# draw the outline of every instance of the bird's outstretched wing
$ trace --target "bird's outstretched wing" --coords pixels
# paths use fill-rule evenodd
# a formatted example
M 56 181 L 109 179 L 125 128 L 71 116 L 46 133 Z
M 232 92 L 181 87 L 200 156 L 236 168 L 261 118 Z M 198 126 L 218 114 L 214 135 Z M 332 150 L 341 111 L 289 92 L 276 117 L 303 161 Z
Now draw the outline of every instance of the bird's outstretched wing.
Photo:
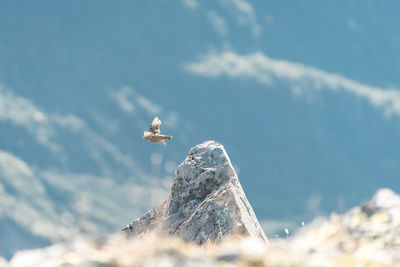
M 161 124 L 161 120 L 157 117 L 155 117 L 152 122 L 150 126 L 150 129 L 149 130 L 151 133 L 158 134 L 160 133 L 160 129 L 159 128 Z

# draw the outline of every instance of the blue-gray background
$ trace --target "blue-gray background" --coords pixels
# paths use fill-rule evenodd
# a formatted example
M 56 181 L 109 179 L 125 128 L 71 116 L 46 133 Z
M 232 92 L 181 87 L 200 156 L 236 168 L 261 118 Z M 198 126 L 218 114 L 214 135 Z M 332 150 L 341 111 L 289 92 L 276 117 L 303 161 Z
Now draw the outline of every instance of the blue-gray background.
M 268 235 L 279 234 L 284 227 L 294 228 L 318 215 L 344 211 L 367 200 L 380 186 L 398 190 L 400 138 L 399 127 L 400 105 L 400 67 L 400 3 L 396 1 L 264 1 L 234 0 L 202 1 L 195 0 L 123 1 L 22 1 L 0 0 L 0 254 L 8 258 L 15 250 L 43 246 L 85 234 L 99 236 L 114 232 L 167 196 L 174 169 L 185 157 L 190 147 L 206 140 L 217 140 L 225 146 L 249 200 Z M 163 120 L 162 131 L 175 137 L 166 146 L 147 143 L 140 137 L 156 114 Z

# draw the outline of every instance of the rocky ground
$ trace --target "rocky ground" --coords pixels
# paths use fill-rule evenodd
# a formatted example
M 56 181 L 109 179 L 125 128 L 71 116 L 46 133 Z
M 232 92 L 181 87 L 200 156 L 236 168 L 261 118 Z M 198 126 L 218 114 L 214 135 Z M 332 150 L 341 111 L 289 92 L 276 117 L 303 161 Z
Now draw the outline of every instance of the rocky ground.
M 169 198 L 140 218 L 128 224 L 121 233 L 98 240 L 79 240 L 53 245 L 43 249 L 18 251 L 9 262 L 0 258 L 0 266 L 191 266 L 400 266 L 400 196 L 389 189 L 380 189 L 370 201 L 341 215 L 333 214 L 327 219 L 317 219 L 312 223 L 301 228 L 299 232 L 292 236 L 287 230 L 287 238 L 270 238 L 268 242 L 244 193 L 228 156 L 222 145 L 213 141 L 207 141 L 191 149 L 187 157 L 177 169 L 175 180 L 171 187 Z
M 193 243 L 187 243 L 177 238 L 161 238 L 151 233 L 129 240 L 123 235 L 117 235 L 98 241 L 77 240 L 73 242 L 55 245 L 42 249 L 17 252 L 9 263 L 0 259 L 0 266 L 400 266 L 400 196 L 388 189 L 380 189 L 369 202 L 342 215 L 332 214 L 329 219 L 318 219 L 311 224 L 302 228 L 297 234 L 286 239 L 270 239 L 269 246 L 257 238 L 231 236 L 216 244 L 210 242 L 200 246 Z

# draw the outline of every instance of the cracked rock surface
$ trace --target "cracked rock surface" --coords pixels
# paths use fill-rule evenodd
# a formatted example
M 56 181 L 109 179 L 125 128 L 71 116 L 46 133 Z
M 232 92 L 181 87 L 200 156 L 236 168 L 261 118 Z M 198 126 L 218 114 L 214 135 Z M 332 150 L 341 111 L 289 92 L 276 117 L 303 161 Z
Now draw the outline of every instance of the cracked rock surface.
M 236 173 L 224 148 L 221 144 L 214 141 L 207 141 L 190 149 L 187 157 L 178 167 L 175 173 L 175 179 L 170 192 L 169 198 L 140 218 L 123 229 L 130 235 L 136 236 L 150 231 L 167 236 L 177 236 L 186 241 L 202 244 L 208 241 L 215 242 L 226 236 L 233 235 L 242 235 L 255 237 L 268 244 L 268 241 L 240 184 Z

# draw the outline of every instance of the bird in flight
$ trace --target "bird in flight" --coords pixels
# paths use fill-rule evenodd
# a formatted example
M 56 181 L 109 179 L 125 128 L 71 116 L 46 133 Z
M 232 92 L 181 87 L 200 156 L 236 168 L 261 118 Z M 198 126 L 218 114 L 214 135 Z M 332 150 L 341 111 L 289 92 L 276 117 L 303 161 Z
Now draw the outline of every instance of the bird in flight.
M 152 122 L 148 131 L 144 131 L 143 138 L 147 140 L 152 143 L 161 143 L 165 145 L 167 145 L 166 144 L 165 140 L 172 139 L 172 136 L 164 135 L 160 134 L 161 131 L 160 130 L 161 120 L 157 117 L 155 117 Z

